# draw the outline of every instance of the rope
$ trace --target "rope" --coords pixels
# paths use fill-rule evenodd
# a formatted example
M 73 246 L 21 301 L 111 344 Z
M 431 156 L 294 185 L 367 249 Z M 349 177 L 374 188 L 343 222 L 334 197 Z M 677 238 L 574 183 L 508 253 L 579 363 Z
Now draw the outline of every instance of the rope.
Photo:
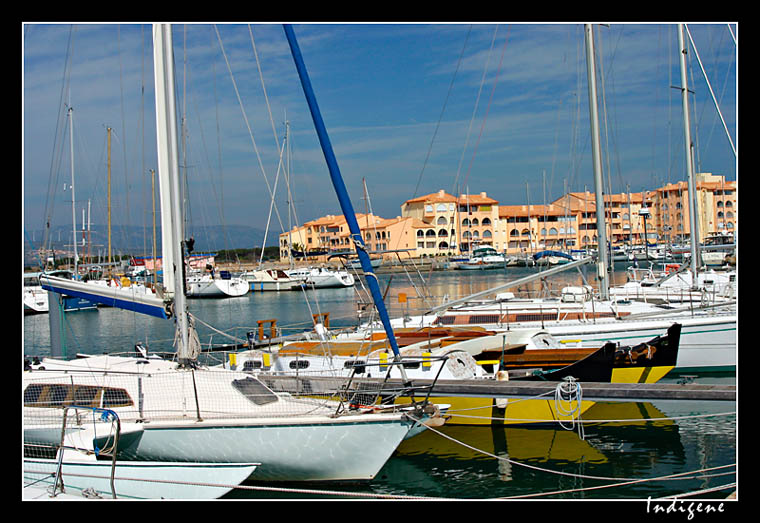
M 558 384 L 555 390 L 555 397 L 554 399 L 556 411 L 559 416 L 570 417 L 570 427 L 566 426 L 563 420 L 559 419 L 560 426 L 567 430 L 572 430 L 576 425 L 576 414 L 579 421 L 581 416 L 582 396 L 582 389 L 581 384 L 572 377 L 567 377 L 564 381 Z M 582 441 L 585 436 L 582 423 L 578 423 L 578 435 Z M 569 405 L 568 409 L 565 409 L 565 405 Z M 578 403 L 573 407 L 574 402 Z

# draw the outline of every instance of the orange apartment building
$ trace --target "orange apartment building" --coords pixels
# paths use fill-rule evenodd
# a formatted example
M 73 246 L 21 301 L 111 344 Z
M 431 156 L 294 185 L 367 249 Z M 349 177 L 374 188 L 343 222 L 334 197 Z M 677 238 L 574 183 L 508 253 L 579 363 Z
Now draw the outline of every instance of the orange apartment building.
M 588 192 L 571 192 L 546 205 L 502 205 L 485 193 L 455 196 L 440 190 L 435 193 L 424 195 L 405 201 L 401 206 L 401 215 L 388 220 L 374 215 L 356 214 L 364 240 L 370 251 L 405 250 L 413 257 L 451 255 L 467 252 L 475 245 L 488 245 L 500 252 L 515 254 L 545 249 L 580 249 L 596 246 L 598 240 L 596 215 L 595 194 Z M 646 225 L 649 242 L 687 243 L 690 236 L 688 191 L 686 182 L 677 182 L 651 191 L 605 195 L 607 235 L 613 246 L 644 244 L 644 222 L 639 211 L 645 206 L 650 212 Z M 696 177 L 699 241 L 715 233 L 733 233 L 737 226 L 737 182 L 727 182 L 723 176 L 700 172 Z M 329 215 L 304 224 L 280 235 L 281 260 L 288 260 L 288 245 L 293 245 L 295 250 L 320 248 L 335 251 L 353 250 L 344 216 Z M 396 253 L 385 253 L 385 257 L 395 257 Z

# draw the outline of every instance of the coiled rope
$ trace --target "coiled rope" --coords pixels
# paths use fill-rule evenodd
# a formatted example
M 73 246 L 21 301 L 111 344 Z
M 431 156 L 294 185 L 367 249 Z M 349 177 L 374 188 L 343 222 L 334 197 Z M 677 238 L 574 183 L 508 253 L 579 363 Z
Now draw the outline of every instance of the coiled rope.
M 570 417 L 570 426 L 566 426 L 562 419 L 558 419 L 560 426 L 567 430 L 573 430 L 577 424 L 578 428 L 578 435 L 582 441 L 585 436 L 582 423 L 580 423 L 582 398 L 582 389 L 581 384 L 572 377 L 566 377 L 563 382 L 559 383 L 556 388 L 554 401 L 556 410 L 559 416 Z M 578 422 L 576 424 L 576 414 Z

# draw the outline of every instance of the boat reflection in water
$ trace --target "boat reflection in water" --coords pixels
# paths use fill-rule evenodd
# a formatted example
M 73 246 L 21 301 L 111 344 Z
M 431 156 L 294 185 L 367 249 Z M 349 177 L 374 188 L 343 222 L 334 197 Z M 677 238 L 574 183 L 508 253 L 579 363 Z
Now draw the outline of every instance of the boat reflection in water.
M 486 427 L 445 425 L 403 442 L 375 480 L 375 491 L 404 491 L 406 482 L 415 485 L 415 491 L 427 496 L 449 497 L 453 477 L 457 478 L 457 497 L 478 499 L 516 496 L 567 489 L 571 490 L 611 483 L 591 480 L 582 477 L 631 478 L 655 477 L 667 474 L 667 467 L 684 464 L 686 460 L 678 425 L 650 403 L 602 403 L 597 403 L 585 413 L 583 430 L 558 425 Z M 556 497 L 618 497 L 622 491 L 618 488 L 549 496 Z M 387 478 L 394 478 L 394 485 L 386 483 Z

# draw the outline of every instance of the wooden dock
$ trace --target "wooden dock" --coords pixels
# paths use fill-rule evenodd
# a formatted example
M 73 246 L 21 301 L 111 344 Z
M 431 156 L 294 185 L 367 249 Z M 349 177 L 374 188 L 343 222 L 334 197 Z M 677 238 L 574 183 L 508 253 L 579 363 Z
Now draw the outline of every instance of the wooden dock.
M 596 401 L 612 401 L 635 402 L 659 400 L 736 402 L 736 385 L 706 385 L 690 383 L 679 384 L 667 383 L 640 384 L 608 383 L 589 383 L 580 383 L 584 399 Z M 432 384 L 431 395 L 439 396 L 530 398 L 550 394 L 555 391 L 560 382 L 526 381 L 499 381 L 487 379 L 477 380 L 440 380 Z M 334 386 L 336 378 L 310 377 L 300 377 L 311 382 L 312 390 Z M 384 381 L 380 378 L 354 378 L 353 383 L 364 385 L 369 391 L 378 388 Z M 408 384 L 426 393 L 432 382 L 428 380 L 412 379 Z M 386 387 L 390 389 L 400 389 L 403 385 L 400 379 L 390 379 Z M 267 376 L 265 381 L 288 380 L 286 376 Z

